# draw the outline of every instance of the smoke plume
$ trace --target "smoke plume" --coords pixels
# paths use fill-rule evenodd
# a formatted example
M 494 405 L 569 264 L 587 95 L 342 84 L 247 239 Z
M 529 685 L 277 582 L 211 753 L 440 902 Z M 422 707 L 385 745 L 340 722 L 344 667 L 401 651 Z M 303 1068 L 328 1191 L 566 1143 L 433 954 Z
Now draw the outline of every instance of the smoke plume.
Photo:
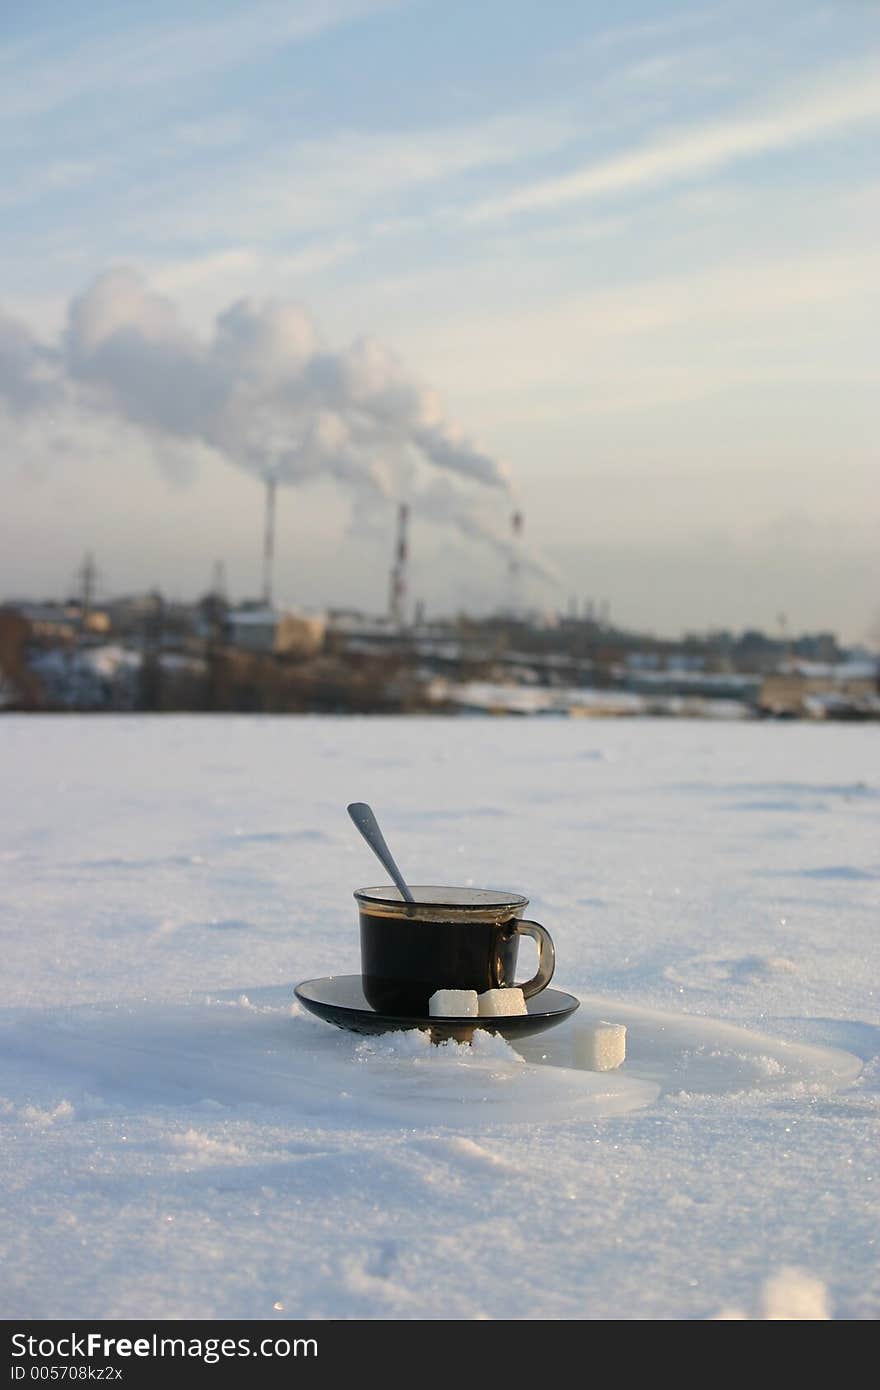
M 16 417 L 50 407 L 57 399 L 61 388 L 55 356 L 51 351 L 41 346 L 25 325 L 6 315 L 0 309 L 0 402 L 11 415 Z
M 26 326 L 0 314 L 0 402 L 12 416 L 48 413 L 61 406 L 87 417 L 115 418 L 142 433 L 158 457 L 190 447 L 203 457 L 206 447 L 256 476 L 292 485 L 327 477 L 353 491 L 361 504 L 399 494 L 404 486 L 417 512 L 509 555 L 510 482 L 505 468 L 445 416 L 436 393 L 416 380 L 393 353 L 372 337 L 362 337 L 341 350 L 329 350 L 307 308 L 292 302 L 240 300 L 220 313 L 206 337 L 190 331 L 169 299 L 155 292 L 136 271 L 119 267 L 105 272 L 69 305 L 66 327 L 56 347 L 41 346 Z M 490 521 L 480 499 L 496 498 Z M 549 571 L 530 559 L 531 572 L 548 577 Z

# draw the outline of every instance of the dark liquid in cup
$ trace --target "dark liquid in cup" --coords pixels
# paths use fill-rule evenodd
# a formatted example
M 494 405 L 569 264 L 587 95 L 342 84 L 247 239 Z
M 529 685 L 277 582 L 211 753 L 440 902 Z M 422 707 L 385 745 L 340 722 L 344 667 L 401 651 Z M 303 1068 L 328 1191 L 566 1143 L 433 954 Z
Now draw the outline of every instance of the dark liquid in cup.
M 430 996 L 440 989 L 470 989 L 481 993 L 491 988 L 514 983 L 519 937 L 508 923 L 455 920 L 424 920 L 374 915 L 360 911 L 363 992 L 371 1006 L 380 1013 L 411 1017 L 426 1017 Z M 500 957 L 501 978 L 496 978 L 496 957 Z

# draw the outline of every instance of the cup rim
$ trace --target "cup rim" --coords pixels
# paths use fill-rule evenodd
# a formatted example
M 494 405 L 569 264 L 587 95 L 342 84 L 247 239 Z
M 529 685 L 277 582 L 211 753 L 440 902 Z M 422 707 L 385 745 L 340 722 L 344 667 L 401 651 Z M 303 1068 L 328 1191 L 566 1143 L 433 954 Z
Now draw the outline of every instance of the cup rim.
M 483 913 L 494 910 L 523 909 L 528 905 L 529 899 L 523 895 L 501 890 L 448 885 L 421 885 L 409 884 L 410 889 L 415 898 L 415 904 L 409 905 L 395 885 L 388 885 L 360 888 L 354 891 L 354 897 L 359 904 L 401 908 L 430 909 L 444 909 L 459 912 Z

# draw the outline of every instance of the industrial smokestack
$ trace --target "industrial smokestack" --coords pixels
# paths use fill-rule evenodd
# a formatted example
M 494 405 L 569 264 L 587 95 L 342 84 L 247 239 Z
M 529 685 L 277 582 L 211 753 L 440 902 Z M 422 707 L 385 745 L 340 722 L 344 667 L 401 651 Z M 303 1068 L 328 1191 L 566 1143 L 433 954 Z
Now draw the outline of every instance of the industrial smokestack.
M 404 620 L 407 583 L 408 539 L 409 505 L 401 503 L 398 510 L 398 526 L 395 550 L 395 557 L 390 576 L 389 616 L 391 623 L 398 627 L 403 626 Z
M 520 511 L 515 511 L 511 517 L 512 542 L 508 567 L 509 589 L 509 609 L 511 618 L 516 618 L 520 616 L 520 604 L 521 552 L 524 523 L 524 514 Z
M 273 587 L 275 524 L 275 506 L 277 481 L 273 475 L 266 478 L 266 498 L 262 595 L 264 604 L 270 609 L 273 604 Z

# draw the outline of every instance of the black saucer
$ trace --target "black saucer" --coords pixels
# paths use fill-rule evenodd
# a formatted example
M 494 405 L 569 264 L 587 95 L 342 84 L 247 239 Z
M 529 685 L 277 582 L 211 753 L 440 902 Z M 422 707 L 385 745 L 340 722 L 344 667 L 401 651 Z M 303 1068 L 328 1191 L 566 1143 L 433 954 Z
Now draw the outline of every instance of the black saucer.
M 420 1029 L 429 1031 L 435 1042 L 453 1039 L 460 1042 L 471 1040 L 475 1028 L 511 1039 L 527 1037 L 559 1024 L 580 1006 L 575 996 L 548 987 L 525 1002 L 528 1013 L 523 1015 L 491 1016 L 476 1018 L 417 1017 L 411 1018 L 380 1014 L 371 1007 L 363 993 L 360 975 L 340 975 L 305 981 L 296 986 L 295 994 L 305 1008 L 319 1017 L 341 1028 L 361 1034 L 379 1034 L 392 1031 Z

